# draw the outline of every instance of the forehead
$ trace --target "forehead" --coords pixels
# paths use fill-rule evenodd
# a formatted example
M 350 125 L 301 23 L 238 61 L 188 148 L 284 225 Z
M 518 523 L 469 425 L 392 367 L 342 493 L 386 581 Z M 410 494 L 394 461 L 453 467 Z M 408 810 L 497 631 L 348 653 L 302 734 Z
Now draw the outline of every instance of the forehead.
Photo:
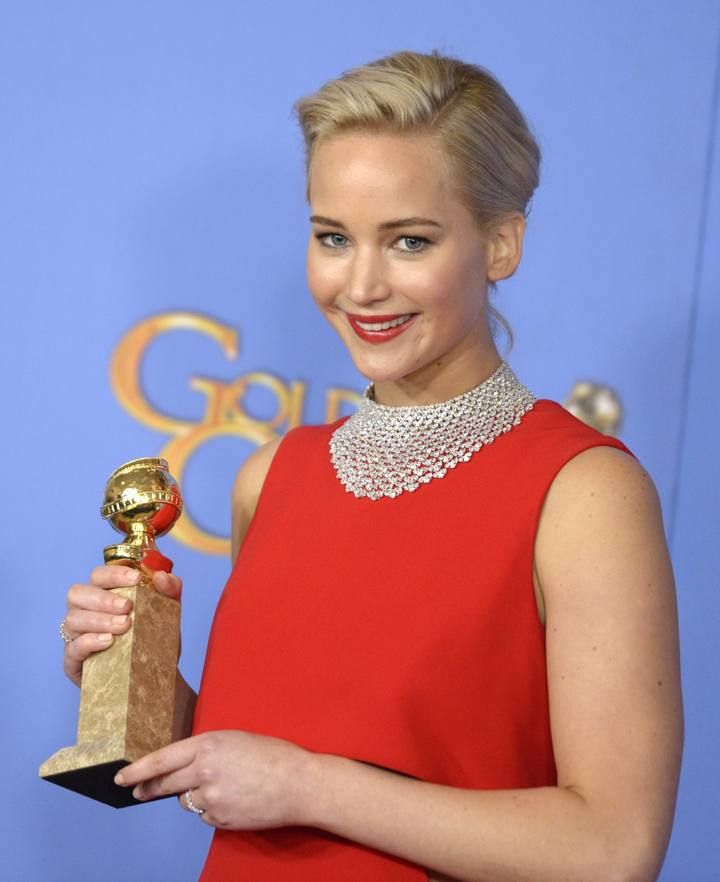
M 398 200 L 405 201 L 442 203 L 451 198 L 450 174 L 437 139 L 429 135 L 412 135 L 380 133 L 347 133 L 326 138 L 316 148 L 311 165 L 309 179 L 309 193 L 312 204 L 341 202 L 347 207 L 351 207 L 347 200 L 371 201 L 381 199 L 385 203 Z

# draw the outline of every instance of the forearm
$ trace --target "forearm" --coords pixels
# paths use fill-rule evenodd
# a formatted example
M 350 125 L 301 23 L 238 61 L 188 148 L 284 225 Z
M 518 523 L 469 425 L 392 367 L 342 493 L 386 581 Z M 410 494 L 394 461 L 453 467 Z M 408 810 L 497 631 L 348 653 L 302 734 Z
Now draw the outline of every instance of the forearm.
M 604 823 L 586 801 L 574 791 L 558 787 L 485 791 L 463 789 L 422 782 L 337 756 L 317 755 L 314 766 L 310 815 L 312 825 L 467 882 L 602 882 L 654 880 L 654 870 L 640 870 L 633 863 L 630 835 L 608 821 Z
M 190 736 L 193 717 L 197 696 L 195 692 L 187 683 L 178 669 L 176 679 L 175 698 L 173 724 L 173 742 Z

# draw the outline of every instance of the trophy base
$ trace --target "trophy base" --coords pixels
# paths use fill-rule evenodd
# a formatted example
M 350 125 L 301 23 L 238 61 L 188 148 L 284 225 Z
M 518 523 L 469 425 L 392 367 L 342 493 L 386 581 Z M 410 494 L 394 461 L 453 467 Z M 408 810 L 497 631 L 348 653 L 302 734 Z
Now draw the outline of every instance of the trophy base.
M 114 783 L 114 777 L 120 769 L 139 758 L 142 754 L 127 748 L 121 738 L 109 738 L 101 741 L 84 743 L 60 749 L 40 767 L 39 774 L 41 778 L 116 808 L 143 804 L 132 796 L 132 787 L 120 787 Z
M 44 779 L 70 790 L 116 808 L 128 807 L 140 803 L 132 795 L 132 788 L 125 788 L 117 786 L 113 781 L 114 777 L 120 769 L 128 764 L 126 759 L 122 759 L 90 767 L 54 774 L 42 775 Z
M 114 807 L 124 807 L 140 803 L 131 796 L 131 789 L 114 785 L 113 778 L 120 768 L 171 743 L 173 739 L 174 702 L 176 689 L 180 607 L 177 601 L 143 585 L 109 589 L 116 595 L 127 598 L 133 602 L 133 625 L 127 632 L 117 637 L 108 648 L 87 658 L 83 664 L 77 744 L 59 750 L 39 768 L 41 778 Z

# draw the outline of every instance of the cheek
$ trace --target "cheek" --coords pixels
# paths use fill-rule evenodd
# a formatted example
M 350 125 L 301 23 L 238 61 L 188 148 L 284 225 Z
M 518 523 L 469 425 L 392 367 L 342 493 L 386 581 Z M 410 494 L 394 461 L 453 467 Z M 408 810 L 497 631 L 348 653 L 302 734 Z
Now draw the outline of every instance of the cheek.
M 437 268 L 435 272 L 427 275 L 422 284 L 416 288 L 416 302 L 421 304 L 425 319 L 417 330 L 423 332 L 431 327 L 435 330 L 445 329 L 448 334 L 454 334 L 477 322 L 483 309 L 482 283 L 473 266 L 454 263 Z
M 310 255 L 307 262 L 307 281 L 310 292 L 316 304 L 320 306 L 326 300 L 328 288 L 327 280 L 324 274 L 319 271 L 317 263 Z
M 342 275 L 338 267 L 328 265 L 328 261 L 318 257 L 309 251 L 306 264 L 308 286 L 315 302 L 320 306 L 330 304 L 342 289 Z
M 434 267 L 431 271 L 416 279 L 416 283 L 413 287 L 416 293 L 417 300 L 423 303 L 426 309 L 438 312 L 442 316 L 447 314 L 448 310 L 457 305 L 467 290 L 467 284 L 459 270 L 457 264 L 450 263 Z

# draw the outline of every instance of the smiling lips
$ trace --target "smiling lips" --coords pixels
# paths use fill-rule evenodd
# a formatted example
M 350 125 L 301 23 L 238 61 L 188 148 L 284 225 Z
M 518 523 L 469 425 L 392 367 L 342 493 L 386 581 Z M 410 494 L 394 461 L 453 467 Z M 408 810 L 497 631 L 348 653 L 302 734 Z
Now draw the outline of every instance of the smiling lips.
M 366 316 L 347 313 L 350 326 L 361 339 L 371 343 L 383 343 L 396 337 L 413 324 L 416 314 L 375 315 Z

